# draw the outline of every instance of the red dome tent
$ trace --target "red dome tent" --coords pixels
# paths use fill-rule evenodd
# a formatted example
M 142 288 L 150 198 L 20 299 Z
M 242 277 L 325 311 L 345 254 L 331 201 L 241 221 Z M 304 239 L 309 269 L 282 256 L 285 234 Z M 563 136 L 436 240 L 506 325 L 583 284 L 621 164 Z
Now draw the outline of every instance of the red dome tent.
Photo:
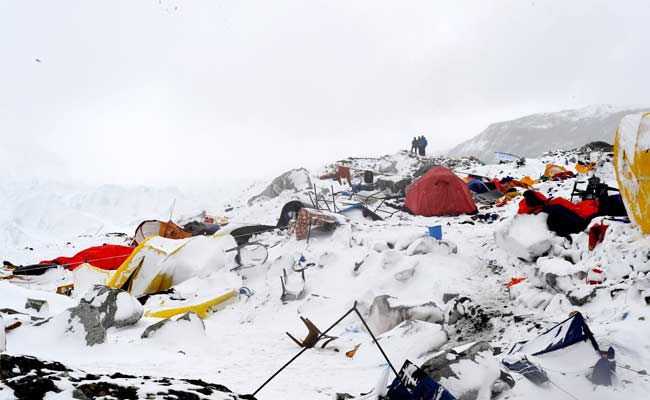
M 466 213 L 475 213 L 477 209 L 469 190 L 463 181 L 447 168 L 441 166 L 437 166 L 432 168 L 425 174 L 419 178 L 409 187 L 404 204 L 406 208 L 416 215 L 429 216 L 455 216 Z

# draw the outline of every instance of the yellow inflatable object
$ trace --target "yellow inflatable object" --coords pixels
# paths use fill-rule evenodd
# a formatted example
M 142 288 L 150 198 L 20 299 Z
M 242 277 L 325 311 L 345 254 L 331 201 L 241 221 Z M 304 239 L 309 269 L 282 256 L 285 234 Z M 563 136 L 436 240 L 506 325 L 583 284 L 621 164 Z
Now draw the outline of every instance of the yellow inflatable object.
M 149 309 L 149 300 L 145 306 L 144 316 L 146 317 L 167 318 L 190 311 L 194 312 L 202 318 L 204 319 L 209 309 L 230 299 L 236 296 L 237 293 L 234 289 L 227 292 L 220 294 L 215 297 L 196 301 L 188 300 L 181 301 L 165 300 L 159 300 L 159 305 Z
M 616 133 L 614 148 L 614 155 L 615 167 L 620 190 L 630 219 L 639 226 L 644 233 L 650 234 L 650 112 L 645 113 L 628 115 L 621 120 Z

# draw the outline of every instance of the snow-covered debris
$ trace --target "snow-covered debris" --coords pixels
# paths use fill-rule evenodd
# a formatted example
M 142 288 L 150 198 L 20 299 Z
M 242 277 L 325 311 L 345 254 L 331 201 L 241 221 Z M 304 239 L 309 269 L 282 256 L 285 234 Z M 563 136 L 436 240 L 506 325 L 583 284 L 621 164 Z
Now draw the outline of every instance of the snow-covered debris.
M 421 368 L 437 381 L 458 399 L 471 400 L 486 400 L 507 390 L 514 384 L 514 380 L 506 375 L 502 377 L 501 369 L 499 363 L 492 354 L 493 350 L 488 342 L 479 342 L 442 352 L 424 362 Z
M 154 324 L 147 327 L 140 337 L 143 339 L 148 339 L 153 338 L 157 339 L 161 338 L 165 341 L 175 341 L 179 340 L 186 341 L 201 340 L 205 338 L 205 325 L 202 319 L 196 313 L 189 311 L 182 315 L 175 317 L 164 319 Z
M 381 334 L 390 330 L 405 321 L 416 320 L 436 323 L 444 321 L 444 312 L 436 304 L 432 302 L 416 305 L 409 305 L 399 304 L 398 300 L 387 295 L 383 295 L 375 298 L 370 308 L 368 319 L 368 323 L 374 334 Z
M 100 285 L 94 285 L 79 302 L 83 304 L 89 304 L 94 307 L 99 311 L 102 324 L 106 329 L 113 327 L 122 327 L 135 324 L 140 320 L 143 314 L 143 308 L 139 301 L 127 292 L 122 290 Z
M 84 343 L 89 346 L 105 343 L 107 336 L 106 330 L 102 324 L 99 311 L 91 305 L 82 303 L 63 312 L 45 320 L 36 322 L 31 326 L 20 327 L 14 334 L 24 336 L 28 336 L 35 342 L 42 340 L 49 342 L 53 345 L 62 339 L 70 338 L 77 342 Z
M 5 325 L 4 320 L 0 314 L 0 353 L 4 352 L 6 348 L 6 343 L 5 330 L 6 326 Z
M 548 230 L 546 223 L 547 215 L 543 213 L 536 215 L 517 215 L 513 218 L 507 220 L 500 223 L 495 230 L 494 237 L 496 244 L 510 255 L 528 261 L 533 261 L 537 258 L 549 252 L 552 246 L 554 234 Z
M 277 177 L 276 177 L 266 189 L 257 195 L 249 199 L 248 203 L 251 204 L 258 200 L 266 199 L 266 200 L 275 198 L 285 191 L 300 191 L 310 189 L 312 185 L 311 177 L 306 169 L 302 168 L 288 171 Z
M 456 254 L 458 251 L 457 244 L 444 240 L 438 240 L 431 237 L 423 237 L 414 241 L 405 251 L 407 255 L 437 254 L 445 255 Z
M 50 362 L 27 356 L 3 354 L 0 357 L 0 392 L 21 400 L 68 399 L 90 400 L 100 398 L 105 398 L 161 400 L 166 399 L 236 400 L 253 399 L 253 397 L 236 395 L 224 386 L 205 382 L 199 379 L 185 379 L 128 375 L 117 372 L 112 374 L 91 374 L 69 368 L 58 362 Z

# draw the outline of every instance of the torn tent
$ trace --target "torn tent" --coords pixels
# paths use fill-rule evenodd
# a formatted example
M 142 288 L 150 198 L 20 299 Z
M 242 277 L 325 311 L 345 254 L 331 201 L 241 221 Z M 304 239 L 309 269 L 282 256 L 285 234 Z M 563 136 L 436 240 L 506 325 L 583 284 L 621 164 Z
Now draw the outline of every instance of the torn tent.
M 489 191 L 489 189 L 486 185 L 486 184 L 481 181 L 477 179 L 471 179 L 471 180 L 467 182 L 467 187 L 473 192 L 479 194 L 485 193 Z
M 462 179 L 461 179 L 448 169 L 441 166 L 437 166 L 432 168 L 425 174 L 419 178 L 409 187 L 404 204 L 406 208 L 415 215 L 430 216 L 455 216 L 463 214 L 470 214 L 475 213 L 477 209 L 469 189 Z
M 542 383 L 548 380 L 544 368 L 555 370 L 582 370 L 594 366 L 601 357 L 599 347 L 591 331 L 580 313 L 576 312 L 575 314 L 533 339 L 528 341 L 516 343 L 502 361 L 505 367 L 514 372 L 520 373 L 535 383 Z
M 650 113 L 626 115 L 619 124 L 616 134 L 614 148 L 614 160 L 617 178 L 623 199 L 630 218 L 646 234 L 650 234 Z
M 364 205 L 360 203 L 358 203 L 339 211 L 339 213 L 351 219 L 356 219 L 361 220 L 366 219 L 374 221 L 379 221 L 384 219 Z
M 159 237 L 151 237 L 143 241 L 113 275 L 107 286 L 126 290 L 136 297 L 166 290 L 175 285 L 195 277 L 205 277 L 227 265 L 235 265 L 234 260 L 235 253 L 225 251 L 236 247 L 236 243 L 230 235 L 215 235 L 213 236 L 198 236 L 191 238 L 175 240 Z
M 158 236 L 171 239 L 180 239 L 192 237 L 192 233 L 186 231 L 182 228 L 171 221 L 165 222 L 154 220 L 145 220 L 136 229 L 134 236 L 134 243 L 137 245 L 143 242 L 147 238 L 154 236 Z
M 183 229 L 188 232 L 193 236 L 204 235 L 211 235 L 216 233 L 221 227 L 219 224 L 213 223 L 208 223 L 197 221 L 191 221 L 183 226 Z
M 39 264 L 44 265 L 49 265 L 53 264 L 64 265 L 70 270 L 73 270 L 83 263 L 88 263 L 97 268 L 103 270 L 115 270 L 128 258 L 135 249 L 132 247 L 117 245 L 108 245 L 91 247 L 83 250 L 71 257 L 58 257 L 54 259 L 41 261 Z
M 561 350 L 580 343 L 588 343 L 594 354 L 598 355 L 600 351 L 599 347 L 590 329 L 586 323 L 581 313 L 575 312 L 576 313 L 532 340 L 516 343 L 511 349 L 508 354 L 522 353 L 526 355 L 537 356 Z
M 527 190 L 524 194 L 524 198 L 519 202 L 518 214 L 537 214 L 541 212 L 548 214 L 547 223 L 548 229 L 555 232 L 560 236 L 565 236 L 585 230 L 592 218 L 598 215 L 599 207 L 598 201 L 594 200 L 586 200 L 575 204 L 563 198 L 553 198 L 549 199 L 539 192 L 531 190 Z
M 286 203 L 283 207 L 279 218 L 276 225 L 278 227 L 287 227 L 291 220 L 297 219 L 298 213 L 303 207 L 306 207 L 306 205 L 300 201 L 294 200 Z
M 456 400 L 454 396 L 417 366 L 408 360 L 406 360 L 403 365 L 398 375 L 393 381 L 389 388 L 387 395 L 387 400 Z

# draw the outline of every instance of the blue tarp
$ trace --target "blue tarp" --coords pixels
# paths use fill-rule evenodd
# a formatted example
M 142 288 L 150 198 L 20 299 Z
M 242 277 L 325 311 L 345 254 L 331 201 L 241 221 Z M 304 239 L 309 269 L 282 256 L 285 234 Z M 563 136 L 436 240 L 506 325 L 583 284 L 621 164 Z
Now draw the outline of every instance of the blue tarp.
M 481 181 L 477 179 L 473 179 L 467 183 L 468 188 L 472 191 L 479 194 L 485 193 L 489 191 L 488 187 L 482 182 Z
M 388 391 L 387 396 L 387 400 L 457 400 L 448 391 L 418 367 L 406 359 L 398 375 L 392 383 Z

